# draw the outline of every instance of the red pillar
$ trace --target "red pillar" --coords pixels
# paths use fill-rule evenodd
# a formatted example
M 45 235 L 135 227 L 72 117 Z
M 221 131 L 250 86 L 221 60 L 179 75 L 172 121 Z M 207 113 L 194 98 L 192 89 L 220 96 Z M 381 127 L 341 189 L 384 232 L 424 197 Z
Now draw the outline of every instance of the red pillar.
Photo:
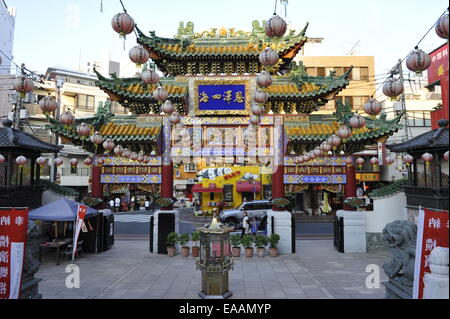
M 103 188 L 101 182 L 101 167 L 96 165 L 92 165 L 91 184 L 91 196 L 96 197 L 102 198 L 103 200 Z
M 279 165 L 276 169 L 276 170 L 272 175 L 272 197 L 273 199 L 278 198 L 284 198 L 285 194 L 284 183 L 284 167 L 283 165 Z M 273 205 L 273 210 L 276 211 L 284 211 L 284 209 L 282 208 L 278 208 L 277 206 Z
M 356 170 L 355 166 L 351 165 L 353 166 L 347 167 L 347 181 L 344 187 L 344 200 L 350 197 L 356 197 Z M 348 210 L 353 211 L 357 209 L 352 207 L 351 207 L 345 204 L 344 205 L 344 210 Z
M 274 142 L 273 146 L 274 150 L 274 161 L 272 171 L 272 199 L 280 198 L 284 198 L 285 194 L 284 185 L 284 157 L 285 153 L 284 148 L 283 119 L 279 116 L 274 116 Z M 279 208 L 273 205 L 272 209 L 275 211 L 284 211 L 284 208 Z
M 173 196 L 173 162 L 169 162 L 171 163 L 168 165 L 162 165 L 162 170 L 161 197 L 166 198 L 172 198 Z M 170 210 L 174 207 L 171 206 L 169 207 L 161 208 L 161 210 Z

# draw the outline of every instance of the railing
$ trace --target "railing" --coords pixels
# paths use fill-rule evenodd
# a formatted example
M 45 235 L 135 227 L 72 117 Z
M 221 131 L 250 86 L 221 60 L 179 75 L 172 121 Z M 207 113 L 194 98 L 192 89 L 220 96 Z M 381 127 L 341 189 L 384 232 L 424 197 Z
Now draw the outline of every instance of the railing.
M 70 175 L 77 176 L 90 176 L 90 169 L 88 168 L 76 168 L 74 173 L 71 168 L 62 168 L 62 175 L 60 176 L 72 176 Z

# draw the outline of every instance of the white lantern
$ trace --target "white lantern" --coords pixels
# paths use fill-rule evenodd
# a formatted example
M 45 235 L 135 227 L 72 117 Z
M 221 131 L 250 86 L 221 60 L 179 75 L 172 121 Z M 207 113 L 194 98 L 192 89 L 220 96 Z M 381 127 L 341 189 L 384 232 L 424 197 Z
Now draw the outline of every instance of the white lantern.
M 125 38 L 126 34 L 130 34 L 134 30 L 135 24 L 133 19 L 125 12 L 121 13 L 119 13 L 114 16 L 111 21 L 112 28 L 118 33 L 120 34 L 120 36 Z
M 141 45 L 137 45 L 137 46 L 132 47 L 129 52 L 129 57 L 131 61 L 137 64 L 137 66 L 139 66 L 145 63 L 149 60 L 149 54 L 147 50 Z
M 153 93 L 153 97 L 155 100 L 162 101 L 162 102 L 168 99 L 168 93 L 162 86 L 158 86 L 154 91 Z
M 251 108 L 252 114 L 256 115 L 257 116 L 263 115 L 262 114 L 262 109 L 259 105 L 255 104 L 253 104 Z
M 156 84 L 159 82 L 160 78 L 156 71 L 152 70 L 147 70 L 143 72 L 142 71 L 141 78 L 145 84 Z
M 414 72 L 418 75 L 422 75 L 422 72 L 426 70 L 430 65 L 431 63 L 431 59 L 429 55 L 416 47 L 415 50 L 410 53 L 406 60 L 406 65 L 408 69 Z
M 259 57 L 259 61 L 262 65 L 267 66 L 272 66 L 276 64 L 278 62 L 279 58 L 278 54 L 276 51 L 269 47 L 267 47 L 260 53 Z
M 351 127 L 357 129 L 355 128 L 360 128 L 364 127 L 366 122 L 364 118 L 365 117 L 360 116 L 360 115 L 356 113 L 350 118 L 349 123 Z
M 401 81 L 402 80 L 397 80 L 393 78 L 389 78 L 383 86 L 382 90 L 384 95 L 388 96 L 389 97 L 395 97 L 399 95 L 403 92 L 403 85 Z
M 274 13 L 274 14 L 267 22 L 265 26 L 265 32 L 268 37 L 282 37 L 285 33 L 287 29 L 287 25 L 284 19 Z
M 272 83 L 272 77 L 268 72 L 264 71 L 259 74 L 258 74 L 256 78 L 256 82 L 259 87 L 265 88 L 269 87 Z
M 169 100 L 167 100 L 162 104 L 161 109 L 165 114 L 169 115 L 173 113 L 174 109 L 174 107 L 171 101 Z
M 440 18 L 435 27 L 436 34 L 441 38 L 448 40 L 449 36 L 449 14 L 447 13 Z
M 259 89 L 255 92 L 255 93 L 253 98 L 255 102 L 260 103 L 262 104 L 267 102 L 269 97 L 269 95 L 265 92 Z
M 372 98 L 370 98 L 364 105 L 364 111 L 368 114 L 372 116 L 375 116 L 381 112 L 382 108 L 381 103 L 376 100 Z

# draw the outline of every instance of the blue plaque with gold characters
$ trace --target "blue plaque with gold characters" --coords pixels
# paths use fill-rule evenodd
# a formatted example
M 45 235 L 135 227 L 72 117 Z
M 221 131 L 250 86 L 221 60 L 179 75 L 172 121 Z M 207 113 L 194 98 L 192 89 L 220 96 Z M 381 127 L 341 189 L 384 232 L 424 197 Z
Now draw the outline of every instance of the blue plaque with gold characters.
M 248 79 L 234 79 L 230 80 L 216 79 L 208 79 L 204 80 L 199 80 L 194 82 L 194 95 L 195 115 L 249 115 L 250 99 L 248 85 Z

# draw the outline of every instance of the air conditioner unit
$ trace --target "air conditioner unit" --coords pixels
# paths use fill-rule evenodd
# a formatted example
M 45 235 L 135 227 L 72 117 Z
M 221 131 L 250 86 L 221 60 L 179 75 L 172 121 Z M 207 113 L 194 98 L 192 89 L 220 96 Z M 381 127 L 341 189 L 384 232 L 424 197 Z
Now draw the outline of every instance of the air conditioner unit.
M 29 118 L 29 114 L 27 110 L 25 109 L 21 109 L 20 111 L 19 118 L 22 119 L 27 119 Z

